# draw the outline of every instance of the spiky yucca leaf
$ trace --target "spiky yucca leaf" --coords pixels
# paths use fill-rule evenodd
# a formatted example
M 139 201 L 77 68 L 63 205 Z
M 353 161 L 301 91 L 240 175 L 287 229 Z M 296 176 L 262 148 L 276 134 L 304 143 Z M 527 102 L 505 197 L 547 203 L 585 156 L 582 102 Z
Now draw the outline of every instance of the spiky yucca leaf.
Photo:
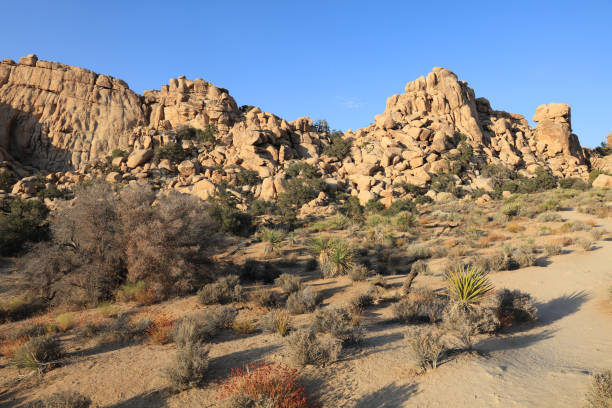
M 492 284 L 485 273 L 473 266 L 459 265 L 446 274 L 447 288 L 449 296 L 458 301 L 464 303 L 478 303 L 491 294 L 494 288 Z

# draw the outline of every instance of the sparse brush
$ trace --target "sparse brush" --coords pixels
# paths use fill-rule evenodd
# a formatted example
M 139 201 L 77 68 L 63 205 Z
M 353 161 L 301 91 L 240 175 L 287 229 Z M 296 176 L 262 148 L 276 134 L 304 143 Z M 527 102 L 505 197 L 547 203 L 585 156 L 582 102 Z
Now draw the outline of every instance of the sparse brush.
M 576 240 L 576 244 L 585 251 L 589 251 L 591 250 L 593 245 L 593 241 L 587 238 L 580 238 Z
M 291 329 L 291 318 L 289 314 L 286 310 L 282 309 L 273 309 L 265 316 L 262 322 L 265 330 L 273 333 L 277 333 L 284 337 L 288 334 Z
M 442 336 L 440 332 L 436 330 L 425 330 L 412 334 L 407 334 L 405 337 L 411 352 L 412 356 L 417 364 L 424 370 L 433 369 L 437 368 L 438 363 L 446 351 L 447 348 L 442 339 Z
M 493 290 L 493 286 L 485 273 L 475 267 L 463 265 L 449 271 L 446 275 L 447 287 L 448 295 L 455 300 L 467 304 L 478 303 L 485 299 Z
M 230 275 L 219 278 L 216 282 L 205 285 L 202 288 L 198 293 L 198 298 L 201 303 L 207 305 L 222 303 L 220 304 L 227 303 L 234 301 L 240 301 L 243 297 L 243 289 L 241 285 L 239 285 L 239 277 L 235 275 Z
M 338 307 L 336 308 L 327 308 L 317 310 L 313 319 L 313 329 L 318 333 L 329 333 L 335 338 L 345 343 L 359 343 L 363 337 L 363 331 L 359 325 L 359 321 L 346 307 Z
M 209 356 L 210 347 L 201 343 L 188 343 L 178 349 L 173 363 L 166 369 L 165 373 L 176 389 L 184 389 L 201 384 L 203 381 L 209 365 Z
M 302 314 L 308 312 L 312 312 L 320 301 L 320 297 L 318 293 L 308 286 L 303 289 L 293 293 L 288 297 L 286 304 L 287 308 L 291 314 Z
M 608 369 L 594 374 L 592 378 L 591 387 L 586 396 L 588 404 L 587 408 L 608 408 L 612 407 L 612 370 Z
M 394 305 L 393 310 L 394 316 L 402 322 L 411 323 L 427 322 L 434 323 L 438 321 L 442 318 L 442 314 L 447 303 L 447 300 L 429 289 L 418 289 L 411 292 L 399 302 Z
M 400 231 L 405 232 L 409 231 L 413 229 L 419 225 L 418 221 L 416 217 L 412 212 L 405 211 L 399 213 L 393 220 L 394 226 Z
M 250 300 L 259 306 L 268 308 L 277 307 L 282 303 L 282 300 L 280 294 L 270 289 L 264 287 L 260 287 L 251 292 Z
M 522 246 L 512 252 L 511 258 L 516 264 L 519 268 L 523 268 L 527 267 L 534 266 L 536 262 L 536 257 L 534 252 L 534 248 L 531 246 Z
M 514 202 L 516 203 L 512 203 L 505 205 L 502 209 L 502 214 L 503 214 L 508 217 L 513 217 L 518 215 L 521 208 L 521 203 L 518 203 Z
M 380 274 L 376 274 L 373 278 L 372 277 L 371 284 L 375 286 L 383 289 L 387 287 L 387 282 L 385 278 L 385 277 Z
M 477 268 L 483 271 L 488 272 L 496 272 L 504 270 L 510 269 L 510 259 L 504 252 L 500 250 L 493 253 L 494 254 L 483 256 L 477 256 L 473 258 L 472 264 Z
M 564 220 L 562 216 L 556 213 L 552 213 L 547 212 L 540 214 L 538 217 L 538 221 L 543 222 L 563 222 Z
M 431 257 L 431 251 L 429 247 L 423 244 L 412 244 L 407 246 L 405 251 L 405 255 L 408 260 L 415 261 L 421 259 L 426 259 Z
M 60 391 L 53 394 L 46 399 L 40 402 L 40 406 L 43 408 L 88 408 L 91 404 L 91 399 L 75 391 Z
M 324 365 L 337 360 L 341 350 L 341 346 L 339 342 L 331 337 L 321 338 L 317 337 L 313 329 L 301 329 L 296 331 L 287 338 L 287 345 L 290 356 L 294 363 L 301 366 L 310 365 Z
M 506 230 L 509 232 L 514 233 L 518 233 L 524 231 L 525 229 L 524 227 L 515 223 L 510 223 L 506 225 Z
M 108 302 L 101 302 L 96 308 L 97 311 L 100 315 L 101 316 L 105 318 L 114 317 L 117 315 L 117 310 L 115 306 Z
M 372 288 L 362 293 L 358 294 L 352 298 L 349 304 L 356 313 L 360 313 L 370 306 L 373 305 L 376 299 L 376 291 Z
M 284 292 L 290 294 L 299 291 L 302 287 L 302 283 L 300 278 L 296 276 L 286 273 L 284 273 L 274 280 L 275 284 L 281 288 Z
M 13 361 L 17 367 L 24 368 L 28 368 L 34 370 L 38 369 L 40 370 L 55 365 L 63 356 L 63 351 L 59 340 L 54 336 L 42 336 L 32 338 L 14 353 Z
M 260 233 L 260 237 L 263 242 L 267 243 L 265 251 L 269 253 L 278 253 L 283 240 L 285 236 L 285 232 L 281 230 L 269 228 L 263 228 Z
M 365 265 L 361 264 L 353 264 L 348 273 L 350 279 L 355 282 L 365 280 L 371 273 L 370 271 Z

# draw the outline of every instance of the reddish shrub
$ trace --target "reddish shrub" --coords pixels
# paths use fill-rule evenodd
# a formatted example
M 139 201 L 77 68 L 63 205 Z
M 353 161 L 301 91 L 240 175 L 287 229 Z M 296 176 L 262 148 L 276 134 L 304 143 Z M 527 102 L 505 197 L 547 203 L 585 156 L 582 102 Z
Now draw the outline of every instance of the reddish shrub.
M 153 323 L 147 330 L 147 335 L 149 339 L 152 344 L 164 344 L 169 343 L 172 339 L 173 335 L 174 321 L 171 317 L 163 314 L 161 314 L 151 319 Z
M 234 406 L 233 402 L 242 401 L 265 402 L 267 406 L 273 406 L 279 408 L 311 408 L 316 407 L 306 397 L 304 387 L 298 383 L 298 371 L 279 365 L 264 364 L 250 365 L 245 368 L 234 369 L 227 379 L 220 384 L 220 399 L 225 401 L 226 406 Z

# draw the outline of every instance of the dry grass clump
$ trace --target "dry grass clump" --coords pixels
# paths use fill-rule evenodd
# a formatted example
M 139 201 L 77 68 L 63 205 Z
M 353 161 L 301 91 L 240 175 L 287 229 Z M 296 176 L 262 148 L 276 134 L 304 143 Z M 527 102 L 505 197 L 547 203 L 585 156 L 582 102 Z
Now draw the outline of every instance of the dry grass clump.
M 488 272 L 496 272 L 510 269 L 511 260 L 503 251 L 499 250 L 489 255 L 485 255 L 477 256 L 472 259 L 471 264 L 475 267 L 483 271 Z
M 407 246 L 404 253 L 405 257 L 411 261 L 415 261 L 421 259 L 426 259 L 432 257 L 432 252 L 429 246 L 422 244 L 412 244 Z
M 61 314 L 56 317 L 55 321 L 56 325 L 60 331 L 65 332 L 69 330 L 75 326 L 75 317 L 74 313 L 70 312 L 66 312 Z
M 287 308 L 291 314 L 301 314 L 313 311 L 316 307 L 320 301 L 320 295 L 310 287 L 308 286 L 300 290 L 291 294 L 288 298 L 286 304 Z
M 595 229 L 594 229 L 590 232 L 591 236 L 594 241 L 600 241 L 606 234 L 607 236 L 607 231 L 603 229 L 597 228 Z
M 287 273 L 283 273 L 278 277 L 274 280 L 275 284 L 281 288 L 284 292 L 290 294 L 299 291 L 303 285 L 300 278 L 296 276 Z
M 82 338 L 96 338 L 100 344 L 104 344 L 118 342 L 129 342 L 142 337 L 146 335 L 148 329 L 153 325 L 153 321 L 148 317 L 144 317 L 135 323 L 132 323 L 128 314 L 122 314 L 109 322 L 95 323 L 89 323 L 85 324 L 79 328 L 77 335 Z
M 345 307 L 338 307 L 334 308 L 327 308 L 318 310 L 314 316 L 312 326 L 315 332 L 320 333 L 328 333 L 345 344 L 350 343 L 359 343 L 363 337 L 363 331 L 359 323 L 359 319 Z
M 237 319 L 233 321 L 232 327 L 235 332 L 242 335 L 246 335 L 254 333 L 256 331 L 256 327 L 253 321 L 249 319 L 246 318 L 242 319 Z
M 608 408 L 612 407 L 612 370 L 608 369 L 594 374 L 592 378 L 591 387 L 586 396 L 588 404 L 587 405 L 588 408 Z
M 330 337 L 317 337 L 314 330 L 311 328 L 297 330 L 288 337 L 287 342 L 288 351 L 293 362 L 299 366 L 312 365 L 321 366 L 336 361 L 341 351 L 341 346 L 338 341 Z
M 411 292 L 399 302 L 394 305 L 393 310 L 394 315 L 399 321 L 410 323 L 417 323 L 426 322 L 433 323 L 438 321 L 442 318 L 442 314 L 447 304 L 447 300 L 433 291 L 429 289 L 422 288 Z
M 243 289 L 241 285 L 239 285 L 239 277 L 236 275 L 230 275 L 219 278 L 216 282 L 204 285 L 198 293 L 198 298 L 201 303 L 206 305 L 217 304 L 222 304 L 242 300 L 243 296 Z
M 518 268 L 523 268 L 533 266 L 536 264 L 536 260 L 535 247 L 532 245 L 523 245 L 511 252 L 511 258 L 512 260 Z
M 277 333 L 284 337 L 288 334 L 291 329 L 291 318 L 289 314 L 286 310 L 282 309 L 274 309 L 269 312 L 263 319 L 262 323 L 265 330 L 273 333 Z
M 88 408 L 91 404 L 92 400 L 75 391 L 60 391 L 53 394 L 44 400 L 40 401 L 40 407 L 45 408 Z
M 377 299 L 377 292 L 374 286 L 365 291 L 354 296 L 349 302 L 349 304 L 353 311 L 358 314 L 363 312 L 366 309 L 374 304 Z
M 506 230 L 509 232 L 514 233 L 518 233 L 524 231 L 525 229 L 524 227 L 518 224 L 514 223 L 510 223 L 506 225 Z
M 42 370 L 53 366 L 63 357 L 64 353 L 58 338 L 54 336 L 39 336 L 31 339 L 21 347 L 15 351 L 13 358 L 14 364 L 20 368 L 28 368 L 34 370 Z
M 221 408 L 309 408 L 313 406 L 305 396 L 305 389 L 298 381 L 298 371 L 279 365 L 261 364 L 259 365 L 251 365 L 241 369 L 233 369 L 229 377 L 220 384 Z
M 209 356 L 210 347 L 200 342 L 190 342 L 178 348 L 174 360 L 164 373 L 171 382 L 174 387 L 180 390 L 201 384 L 203 381 L 209 365 Z
M 282 301 L 280 294 L 270 289 L 264 287 L 260 287 L 252 291 L 250 295 L 250 300 L 259 306 L 268 308 L 272 308 L 277 307 L 281 305 Z
M 552 213 L 547 212 L 540 214 L 537 219 L 538 221 L 543 222 L 563 222 L 564 220 L 562 216 L 556 213 Z
M 563 249 L 561 245 L 553 243 L 551 243 L 543 246 L 543 251 L 546 257 L 554 256 L 559 255 L 563 253 Z
M 371 273 L 371 272 L 365 265 L 361 264 L 354 264 L 349 270 L 348 275 L 351 280 L 355 282 L 360 281 L 364 281 Z
M 593 245 L 593 241 L 590 239 L 586 238 L 582 237 L 584 238 L 578 238 L 576 241 L 576 245 L 577 245 L 585 251 L 589 251 L 591 250 Z
M 194 343 L 203 342 L 216 336 L 221 330 L 232 328 L 237 312 L 235 308 L 228 306 L 224 306 L 208 310 L 204 312 L 182 318 L 176 325 L 173 334 L 174 342 L 180 347 L 184 346 L 189 343 Z
M 414 334 L 407 334 L 405 337 L 412 355 L 418 366 L 425 370 L 431 369 L 435 369 L 446 351 L 447 351 L 447 347 L 443 341 L 441 332 L 435 329 L 429 329 L 420 331 Z

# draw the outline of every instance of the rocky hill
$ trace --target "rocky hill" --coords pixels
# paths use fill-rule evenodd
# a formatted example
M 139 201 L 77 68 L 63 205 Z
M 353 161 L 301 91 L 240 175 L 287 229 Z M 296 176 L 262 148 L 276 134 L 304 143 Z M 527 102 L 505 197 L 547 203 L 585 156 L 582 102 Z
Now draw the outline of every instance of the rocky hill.
M 386 206 L 402 194 L 396 187 L 404 183 L 426 187 L 435 174 L 452 173 L 456 183 L 467 188 L 491 188 L 477 170 L 487 164 L 500 164 L 528 177 L 542 167 L 559 178 L 576 177 L 586 178 L 591 167 L 590 159 L 572 132 L 570 105 L 555 103 L 539 106 L 532 120 L 538 124 L 534 130 L 523 116 L 492 109 L 488 100 L 476 97 L 474 91 L 447 68 L 435 68 L 427 76 L 408 83 L 403 94 L 390 97 L 385 110 L 366 128 L 347 132 L 341 137 L 350 143 L 348 154 L 335 157 L 323 151 L 334 141 L 329 130 L 316 126 L 307 116 L 290 122 L 256 108 L 240 109 L 228 91 L 200 79 L 174 78 L 160 89 L 137 95 L 121 80 L 80 68 L 40 60 L 33 54 L 16 61 L 5 59 L 0 63 L 0 170 L 23 179 L 11 188 L 13 194 L 29 195 L 33 191 L 28 186 L 39 171 L 45 174 L 48 181 L 68 186 L 85 177 L 102 176 L 113 182 L 125 182 L 135 179 L 147 180 L 163 189 L 176 189 L 206 198 L 243 168 L 256 172 L 262 182 L 235 189 L 235 196 L 274 200 L 285 190 L 287 165 L 296 159 L 315 166 L 328 187 L 357 196 L 362 203 L 381 197 Z M 170 143 L 178 144 L 185 155 L 179 162 L 154 159 L 154 152 Z M 181 137 L 185 130 L 214 130 L 214 144 L 203 144 L 195 138 Z M 110 159 L 111 151 L 122 148 L 127 154 Z M 326 200 L 323 192 L 310 204 L 316 206 Z M 458 169 L 457 157 L 468 155 Z

